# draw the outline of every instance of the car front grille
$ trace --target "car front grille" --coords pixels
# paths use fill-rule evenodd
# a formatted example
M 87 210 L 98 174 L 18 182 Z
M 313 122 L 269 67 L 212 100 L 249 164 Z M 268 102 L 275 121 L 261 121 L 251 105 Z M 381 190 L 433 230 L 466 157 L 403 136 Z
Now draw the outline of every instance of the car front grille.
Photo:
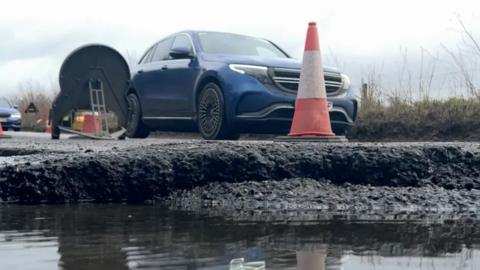
M 281 90 L 286 92 L 295 93 L 298 91 L 298 87 L 300 78 L 300 69 L 294 69 L 274 68 L 271 74 L 273 80 L 277 87 Z M 329 72 L 325 71 L 324 74 L 325 83 L 327 95 L 334 95 L 341 91 L 342 85 L 342 79 L 340 73 L 336 72 Z

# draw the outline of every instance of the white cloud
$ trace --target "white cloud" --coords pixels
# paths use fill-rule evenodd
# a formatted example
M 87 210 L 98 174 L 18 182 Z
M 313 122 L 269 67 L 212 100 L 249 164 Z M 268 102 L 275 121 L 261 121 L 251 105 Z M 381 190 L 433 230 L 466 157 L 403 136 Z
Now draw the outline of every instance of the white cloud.
M 18 0 L 3 3 L 0 20 L 0 94 L 10 93 L 20 81 L 29 79 L 49 81 L 57 75 L 62 61 L 68 53 L 80 45 L 93 42 L 111 45 L 122 53 L 128 52 L 139 55 L 155 41 L 170 33 L 186 29 L 200 29 L 233 32 L 265 37 L 278 43 L 297 58 L 301 57 L 307 21 L 317 21 L 324 54 L 334 54 L 358 83 L 364 69 L 372 65 L 388 66 L 388 59 L 398 59 L 400 47 L 408 47 L 414 52 L 423 47 L 433 52 L 439 51 L 439 43 L 454 44 L 459 40 L 458 26 L 454 16 L 459 13 L 470 28 L 480 35 L 476 2 L 467 0 L 449 1 L 376 1 L 372 0 L 312 1 L 271 1 L 265 0 L 221 1 L 217 0 L 205 1 L 112 1 L 108 0 L 58 1 L 54 0 L 34 1 Z

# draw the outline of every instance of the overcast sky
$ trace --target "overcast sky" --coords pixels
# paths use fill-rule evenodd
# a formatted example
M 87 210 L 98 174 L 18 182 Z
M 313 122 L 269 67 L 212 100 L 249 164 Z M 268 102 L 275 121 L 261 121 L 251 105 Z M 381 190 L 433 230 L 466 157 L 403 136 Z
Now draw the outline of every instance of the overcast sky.
M 450 58 L 440 44 L 453 49 L 463 40 L 457 16 L 461 17 L 467 27 L 480 39 L 480 4 L 475 1 L 462 0 L 450 1 L 423 1 L 419 0 L 377 1 L 366 0 L 338 1 L 268 1 L 264 0 L 222 1 L 103 1 L 99 0 L 63 1 L 44 0 L 36 1 L 15 0 L 2 3 L 0 22 L 0 95 L 11 95 L 18 91 L 19 83 L 31 80 L 47 85 L 57 81 L 60 65 L 69 52 L 86 43 L 102 43 L 112 46 L 129 58 L 137 58 L 153 43 L 168 34 L 185 29 L 226 31 L 264 37 L 277 43 L 297 58 L 301 58 L 308 21 L 316 21 L 319 29 L 321 47 L 326 64 L 337 66 L 348 74 L 357 85 L 373 71 L 388 84 L 399 83 L 406 50 L 411 80 L 419 76 L 420 54 L 424 54 L 424 68 L 429 69 L 428 65 L 435 65 L 438 74 L 436 80 L 441 81 L 445 74 L 456 71 Z

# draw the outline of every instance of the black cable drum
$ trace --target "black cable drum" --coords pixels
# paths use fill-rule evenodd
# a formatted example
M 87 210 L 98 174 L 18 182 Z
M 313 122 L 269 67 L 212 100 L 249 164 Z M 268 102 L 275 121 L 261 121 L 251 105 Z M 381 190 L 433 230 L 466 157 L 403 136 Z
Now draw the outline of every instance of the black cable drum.
M 73 110 L 91 110 L 89 86 L 89 82 L 102 82 L 107 110 L 115 113 L 118 119 L 118 125 L 122 127 L 126 126 L 128 105 L 126 98 L 126 93 L 128 89 L 128 82 L 130 78 L 130 71 L 127 63 L 120 53 L 111 47 L 99 44 L 91 44 L 79 48 L 72 52 L 64 61 L 60 69 L 59 80 L 61 90 L 53 102 L 51 115 L 52 127 L 52 138 L 57 139 L 60 133 L 58 128 L 64 116 Z

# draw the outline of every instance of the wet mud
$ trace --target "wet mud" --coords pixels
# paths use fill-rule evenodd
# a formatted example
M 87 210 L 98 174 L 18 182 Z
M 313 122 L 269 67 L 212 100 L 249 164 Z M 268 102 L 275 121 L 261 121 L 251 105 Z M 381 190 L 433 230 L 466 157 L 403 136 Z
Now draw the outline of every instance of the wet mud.
M 416 206 L 464 209 L 477 208 L 480 188 L 480 145 L 471 143 L 397 143 L 383 144 L 361 143 L 340 144 L 284 143 L 267 141 L 215 142 L 196 140 L 128 140 L 121 142 L 99 142 L 72 140 L 62 140 L 54 142 L 47 140 L 34 141 L 16 139 L 0 145 L 0 153 L 9 153 L 9 160 L 0 160 L 0 199 L 5 202 L 28 203 L 57 203 L 90 201 L 99 202 L 134 202 L 159 201 L 174 207 L 189 209 L 218 206 L 226 208 L 256 209 L 264 207 L 283 209 L 324 209 L 357 207 L 361 209 L 378 209 L 388 207 L 392 204 L 399 209 L 405 208 L 412 209 Z M 20 149 L 33 152 L 26 155 Z

